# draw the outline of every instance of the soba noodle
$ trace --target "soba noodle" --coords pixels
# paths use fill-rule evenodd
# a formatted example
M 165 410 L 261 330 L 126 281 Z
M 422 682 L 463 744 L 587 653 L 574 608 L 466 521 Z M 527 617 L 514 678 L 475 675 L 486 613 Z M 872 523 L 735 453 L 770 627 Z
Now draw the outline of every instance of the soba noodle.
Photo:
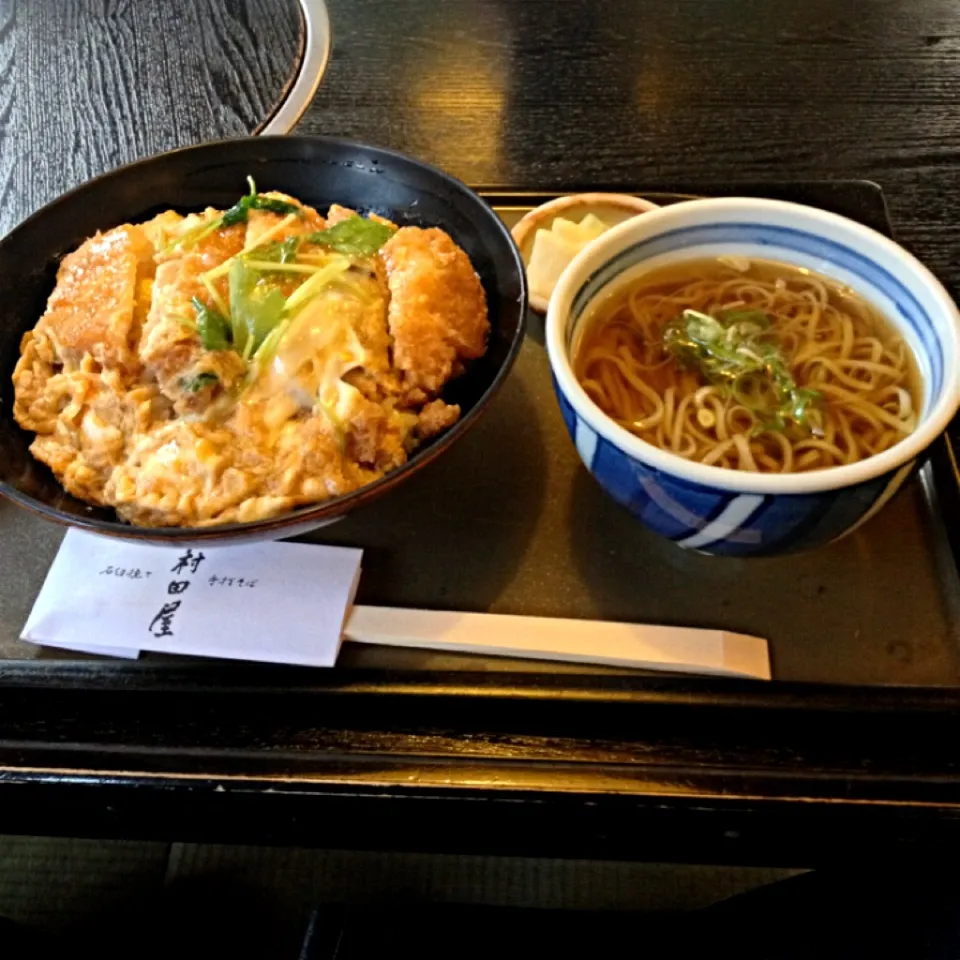
M 604 299 L 585 322 L 574 358 L 574 371 L 588 394 L 606 414 L 641 439 L 685 458 L 720 467 L 763 472 L 798 472 L 849 464 L 887 449 L 916 428 L 920 391 L 914 360 L 905 342 L 875 308 L 853 292 L 808 271 L 773 262 L 720 258 L 693 260 L 644 274 Z M 801 394 L 813 397 L 808 415 L 786 421 L 769 417 L 772 384 L 754 375 L 735 387 L 706 377 L 703 369 L 681 363 L 664 342 L 664 329 L 679 317 L 694 316 L 683 311 L 717 317 L 763 313 L 770 323 L 758 337 L 780 359 Z

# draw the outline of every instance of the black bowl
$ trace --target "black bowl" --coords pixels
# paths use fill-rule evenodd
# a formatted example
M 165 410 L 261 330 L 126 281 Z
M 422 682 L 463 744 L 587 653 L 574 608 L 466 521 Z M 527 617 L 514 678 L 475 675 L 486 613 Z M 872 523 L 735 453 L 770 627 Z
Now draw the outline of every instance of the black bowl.
M 462 183 L 435 168 L 392 151 L 323 137 L 268 137 L 233 140 L 177 150 L 121 168 L 93 180 L 44 207 L 0 241 L 0 493 L 51 520 L 110 535 L 156 542 L 268 540 L 293 535 L 337 518 L 386 491 L 426 465 L 469 430 L 506 377 L 522 342 L 526 304 L 526 285 L 522 261 L 509 232 L 489 206 Z M 323 211 L 334 202 L 366 212 L 383 214 L 401 225 L 440 226 L 467 252 L 480 277 L 488 300 L 491 331 L 488 352 L 445 390 L 444 399 L 462 405 L 462 417 L 452 428 L 417 451 L 406 464 L 377 481 L 352 493 L 269 520 L 204 528 L 143 528 L 122 523 L 111 509 L 93 507 L 67 494 L 49 470 L 28 453 L 32 437 L 14 421 L 12 377 L 22 334 L 35 325 L 53 288 L 59 260 L 99 229 L 145 220 L 164 209 L 198 210 L 208 206 L 227 208 L 246 190 L 246 176 L 253 175 L 259 189 L 284 191 Z

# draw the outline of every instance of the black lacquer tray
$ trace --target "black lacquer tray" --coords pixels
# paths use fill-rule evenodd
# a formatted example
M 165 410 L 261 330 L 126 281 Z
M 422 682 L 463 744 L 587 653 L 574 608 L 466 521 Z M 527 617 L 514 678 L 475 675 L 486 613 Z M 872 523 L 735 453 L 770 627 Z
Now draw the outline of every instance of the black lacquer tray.
M 0 794 L 8 830 L 49 832 L 53 805 L 57 832 L 311 843 L 327 845 L 810 864 L 848 857 L 950 849 L 960 838 L 960 745 L 953 734 L 960 720 L 960 581 L 955 550 L 960 497 L 951 437 L 936 443 L 929 467 L 876 518 L 840 543 L 808 554 L 761 560 L 718 560 L 681 551 L 630 522 L 583 471 L 555 407 L 538 317 L 531 317 L 526 344 L 509 381 L 469 439 L 385 500 L 304 539 L 364 547 L 360 603 L 719 626 L 768 637 L 773 655 L 773 682 L 679 678 L 576 667 L 348 646 L 337 669 L 329 672 L 155 658 L 129 663 L 44 658 L 0 663 Z M 882 192 L 874 183 L 837 182 L 780 185 L 684 184 L 647 192 L 635 184 L 615 186 L 664 203 L 696 195 L 755 194 L 797 200 L 836 211 L 890 233 Z M 482 191 L 506 220 L 570 187 L 546 194 Z M 28 541 L 30 531 L 4 516 L 6 552 Z

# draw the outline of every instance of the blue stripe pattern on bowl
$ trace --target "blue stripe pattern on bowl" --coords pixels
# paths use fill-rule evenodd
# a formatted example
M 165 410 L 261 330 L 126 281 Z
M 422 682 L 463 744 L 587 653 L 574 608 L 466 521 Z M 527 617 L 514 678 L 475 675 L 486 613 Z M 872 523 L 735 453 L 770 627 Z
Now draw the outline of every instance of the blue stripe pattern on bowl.
M 652 530 L 683 547 L 717 555 L 744 556 L 793 552 L 828 542 L 844 534 L 895 493 L 914 469 L 914 463 L 853 487 L 807 495 L 774 495 L 742 494 L 689 482 L 641 463 L 599 435 L 577 415 L 564 394 L 556 390 L 563 419 L 586 466 L 609 495 Z
M 727 556 L 778 554 L 824 544 L 844 534 L 877 512 L 898 490 L 917 465 L 913 462 L 854 486 L 808 494 L 768 494 L 742 493 L 688 480 L 640 461 L 597 433 L 583 418 L 579 417 L 554 380 L 562 414 L 581 459 L 606 492 L 652 530 L 686 548 Z M 695 256 L 718 255 L 738 246 L 770 249 L 770 259 L 791 260 L 791 253 L 806 266 L 823 261 L 855 278 L 863 293 L 883 298 L 915 340 L 929 365 L 924 371 L 929 396 L 938 397 L 944 386 L 946 360 L 931 314 L 906 284 L 880 265 L 847 245 L 800 229 L 752 222 L 722 222 L 674 229 L 633 244 L 620 251 L 585 280 L 573 299 L 564 340 L 569 352 L 590 304 L 613 280 L 636 265 L 659 256 L 696 248 Z

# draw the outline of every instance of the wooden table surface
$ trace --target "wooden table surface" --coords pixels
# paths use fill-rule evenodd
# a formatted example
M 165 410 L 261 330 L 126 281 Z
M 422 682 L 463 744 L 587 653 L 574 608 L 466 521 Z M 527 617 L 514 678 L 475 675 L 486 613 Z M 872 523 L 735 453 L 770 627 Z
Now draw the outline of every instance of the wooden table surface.
M 471 184 L 541 188 L 574 183 L 649 186 L 696 181 L 870 178 L 884 186 L 899 239 L 960 293 L 955 204 L 960 197 L 960 4 L 952 0 L 409 0 L 328 0 L 335 40 L 330 68 L 295 133 L 340 135 L 399 149 L 443 167 Z M 274 109 L 296 73 L 303 27 L 296 0 L 153 0 L 148 4 L 113 0 L 0 0 L 0 232 L 8 230 L 52 197 L 113 166 L 172 147 L 253 132 Z M 710 790 L 743 794 L 745 770 L 766 763 L 780 722 L 784 738 L 795 737 L 804 694 L 794 691 L 763 738 L 749 722 L 768 723 L 762 711 L 707 745 L 694 744 L 696 725 L 717 722 L 703 701 L 679 719 L 685 733 L 660 744 L 672 773 L 623 772 L 642 749 L 623 734 L 623 712 L 583 718 L 564 748 L 549 737 L 549 709 L 523 737 L 501 724 L 502 761 L 515 764 L 537 736 L 537 776 L 558 769 L 565 785 L 546 807 L 527 806 L 511 826 L 479 816 L 471 843 L 551 852 L 550 832 L 579 824 L 558 848 L 576 854 L 753 859 L 800 857 L 805 843 L 826 856 L 816 814 L 798 831 L 785 802 L 757 808 L 746 802 L 701 822 L 706 805 L 663 802 L 695 790 L 726 749 L 738 753 L 738 773 L 717 773 Z M 50 830 L 40 817 L 46 805 L 72 806 L 54 830 L 130 833 L 214 830 L 222 812 L 212 792 L 151 804 L 152 826 L 119 782 L 123 752 L 90 800 L 82 783 L 47 774 L 16 794 L 17 829 Z M 7 759 L 18 737 L 47 724 L 47 759 L 57 762 L 80 707 L 64 700 L 55 719 L 44 714 L 37 687 L 28 680 L 2 703 L 0 726 Z M 285 750 L 261 761 L 263 776 L 309 777 L 292 759 L 307 728 L 318 758 L 344 747 L 303 704 L 286 701 L 278 688 L 261 701 L 288 733 Z M 437 758 L 433 774 L 416 773 L 433 793 L 410 819 L 411 830 L 439 830 L 439 847 L 453 849 L 462 833 L 438 799 L 449 784 L 446 760 L 469 748 L 469 740 L 437 730 L 416 747 Z M 915 767 L 929 777 L 920 800 L 930 809 L 945 803 L 936 841 L 954 833 L 960 799 L 941 769 L 922 704 L 907 725 L 924 743 L 919 760 L 905 749 L 890 761 L 894 780 Z M 205 778 L 204 757 L 226 715 L 242 727 L 240 704 L 190 701 L 176 718 L 184 742 L 197 744 L 187 775 L 221 794 L 229 789 Z M 388 823 L 369 824 L 383 790 L 375 786 L 355 803 L 356 771 L 346 758 L 342 785 L 326 794 L 325 815 L 350 816 L 363 843 L 390 845 L 396 838 Z M 303 786 L 281 819 L 257 826 L 258 839 L 330 841 L 330 828 L 316 824 Z M 847 812 L 831 821 L 830 838 L 846 835 L 866 850 L 880 834 L 892 842 L 932 835 L 897 818 L 873 834 L 870 817 Z M 366 720 L 351 706 L 368 745 L 397 754 L 416 748 L 400 721 Z M 860 719 L 838 736 L 835 755 L 817 758 L 825 771 L 856 763 L 858 738 L 892 721 Z M 613 797 L 601 817 L 593 800 L 576 801 L 591 750 L 608 765 L 590 787 Z M 273 811 L 247 790 L 230 815 L 236 830 Z M 162 738 L 162 718 L 149 717 L 137 732 L 146 742 Z M 751 788 L 775 799 L 776 774 L 767 772 Z M 643 820 L 660 833 L 650 844 L 627 831 Z M 107 732 L 111 707 L 103 702 L 88 723 Z M 26 539 L 2 556 L 7 565 L 36 546 Z M 45 564 L 57 546 L 52 534 L 35 551 Z M 469 773 L 480 783 L 497 774 L 481 764 Z M 778 854 L 769 852 L 787 829 L 796 831 Z M 157 773 L 173 775 L 172 761 L 154 758 Z M 663 720 L 654 684 L 650 719 Z M 459 707 L 444 703 L 452 731 Z M 256 750 L 257 734 L 250 729 L 243 749 Z M 796 740 L 794 762 L 811 746 Z
M 285 92 L 299 59 L 302 24 L 297 0 L 43 0 L 0 0 L 0 234 L 58 195 L 107 170 L 168 149 L 251 133 L 269 116 Z
M 328 0 L 335 40 L 330 70 L 296 132 L 341 135 L 400 149 L 442 166 L 469 183 L 545 187 L 573 182 L 651 184 L 697 180 L 761 180 L 862 177 L 882 183 L 901 239 L 954 288 L 960 279 L 952 252 L 960 233 L 952 208 L 960 193 L 960 6 L 952 0 L 601 0 Z M 0 229 L 5 231 L 47 200 L 103 170 L 171 147 L 250 132 L 263 120 L 287 84 L 296 58 L 300 20 L 296 0 L 157 0 L 148 4 L 103 0 L 0 0 Z
M 531 0 L 507 0 L 334 0 L 329 4 L 337 40 L 331 68 L 299 131 L 356 137 L 401 149 L 437 163 L 469 183 L 548 186 L 572 182 L 657 184 L 665 181 L 869 178 L 884 186 L 901 240 L 955 288 L 960 278 L 954 253 L 960 230 L 953 208 L 960 192 L 960 5 L 950 0 Z

